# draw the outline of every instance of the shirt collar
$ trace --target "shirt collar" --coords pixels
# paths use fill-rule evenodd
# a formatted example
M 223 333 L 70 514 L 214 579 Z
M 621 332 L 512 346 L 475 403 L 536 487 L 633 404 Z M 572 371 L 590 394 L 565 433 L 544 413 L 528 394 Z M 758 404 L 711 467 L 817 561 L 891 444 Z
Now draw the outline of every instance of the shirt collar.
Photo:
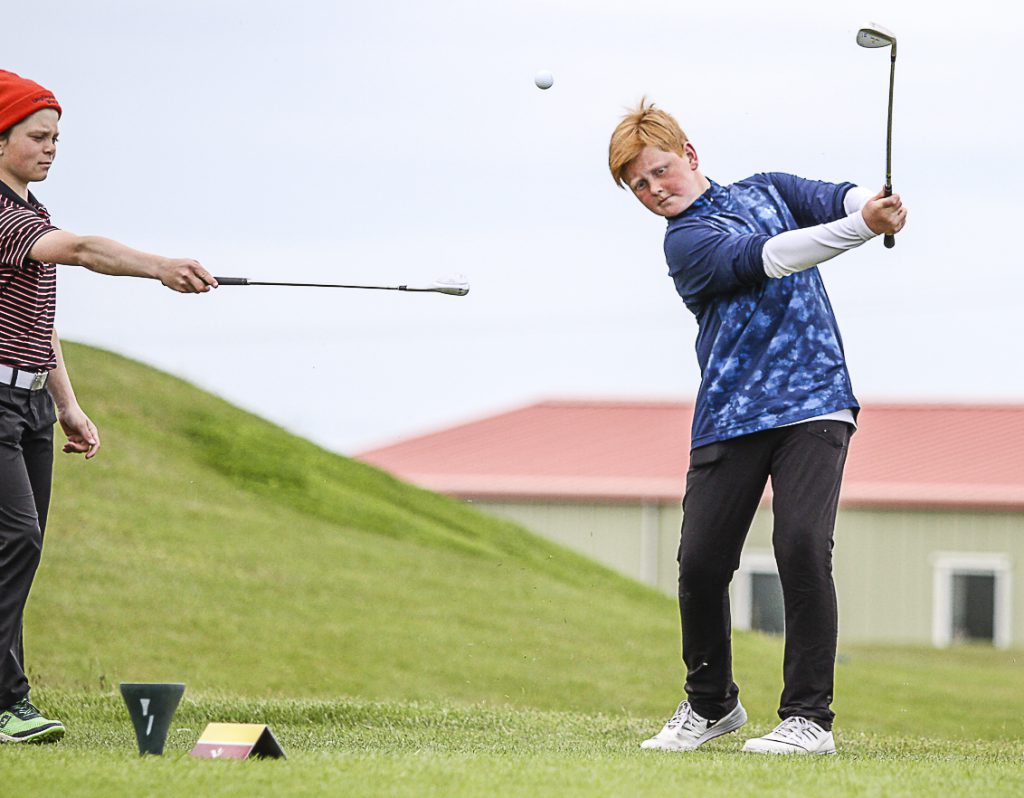
M 721 186 L 714 181 L 708 178 L 710 186 L 685 209 L 679 214 L 668 219 L 670 223 L 674 220 L 678 220 L 693 212 L 699 213 L 705 211 L 713 206 L 717 198 L 720 197 L 724 190 Z
M 37 213 L 42 206 L 32 193 L 28 191 L 28 200 L 27 202 L 15 192 L 4 182 L 0 180 L 0 194 L 10 200 Z

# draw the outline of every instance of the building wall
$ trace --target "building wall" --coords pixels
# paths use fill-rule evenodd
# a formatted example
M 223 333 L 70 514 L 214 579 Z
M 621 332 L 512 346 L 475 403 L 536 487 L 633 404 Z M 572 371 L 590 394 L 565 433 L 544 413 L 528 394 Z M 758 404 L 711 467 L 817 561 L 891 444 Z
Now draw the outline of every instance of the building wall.
M 1020 573 L 1024 557 L 1024 513 L 921 510 L 883 510 L 853 509 L 841 511 L 837 526 L 834 568 L 841 613 L 841 633 L 845 638 L 861 640 L 933 642 L 933 625 L 936 561 L 940 555 L 1001 554 L 1008 565 L 1009 593 L 1009 644 L 1018 647 L 1024 646 L 1024 574 Z
M 937 556 L 963 554 L 995 554 L 1007 565 L 1009 626 L 1007 632 L 1009 646 L 1024 647 L 1024 513 L 896 509 L 843 509 L 837 520 L 834 572 L 840 609 L 840 636 L 847 641 L 935 643 L 936 581 Z M 475 501 L 475 507 L 511 520 L 626 575 L 653 586 L 672 596 L 676 594 L 676 553 L 682 512 L 678 504 L 623 505 L 619 504 L 528 503 Z M 744 564 L 771 562 L 771 516 L 769 508 L 758 510 L 744 552 Z
M 676 556 L 682 515 L 680 506 L 655 503 L 639 504 L 530 503 L 473 500 L 475 508 L 513 521 L 543 536 L 582 554 L 627 576 L 675 595 L 677 576 Z

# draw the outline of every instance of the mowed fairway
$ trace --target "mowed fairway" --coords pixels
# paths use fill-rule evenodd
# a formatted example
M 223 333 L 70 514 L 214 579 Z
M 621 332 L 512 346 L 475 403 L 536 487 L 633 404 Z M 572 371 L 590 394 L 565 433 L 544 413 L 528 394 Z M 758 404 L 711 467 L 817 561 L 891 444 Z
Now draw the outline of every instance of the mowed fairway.
M 51 702 L 71 724 L 75 734 L 57 747 L 3 749 L 4 772 L 46 789 L 39 794 L 172 796 L 177 795 L 521 796 L 635 796 L 688 795 L 695 791 L 725 795 L 930 796 L 952 794 L 1016 797 L 1024 787 L 1020 741 L 979 741 L 904 738 L 886 733 L 847 732 L 840 737 L 841 754 L 834 757 L 768 759 L 741 754 L 736 735 L 712 742 L 695 754 L 670 754 L 638 751 L 636 741 L 651 728 L 649 722 L 620 715 L 583 714 L 498 707 L 395 703 L 225 700 L 210 696 L 181 706 L 164 757 L 140 759 L 133 751 L 134 741 L 119 698 L 51 692 Z M 267 721 L 288 753 L 290 759 L 241 762 L 197 760 L 185 754 L 209 718 Z
M 496 519 L 322 450 L 171 377 L 107 353 L 68 344 L 66 352 L 80 399 L 104 434 L 104 452 L 88 464 L 61 455 L 46 550 L 26 621 L 35 700 L 69 725 L 68 739 L 55 747 L 0 747 L 0 770 L 6 783 L 32 784 L 37 794 L 100 795 L 655 795 L 712 790 L 727 794 L 925 795 L 943 791 L 996 795 L 1024 794 L 1024 668 L 1019 651 L 845 648 L 837 688 L 839 757 L 810 760 L 755 759 L 738 752 L 744 736 L 732 735 L 688 756 L 638 751 L 638 741 L 658 729 L 681 695 L 674 602 Z M 116 690 L 118 681 L 184 681 L 188 687 L 162 758 L 138 759 L 128 718 Z M 268 722 L 289 754 L 287 762 L 199 762 L 186 755 L 208 721 Z M 755 734 L 771 728 L 780 684 L 781 645 L 771 637 L 736 635 L 736 669 Z

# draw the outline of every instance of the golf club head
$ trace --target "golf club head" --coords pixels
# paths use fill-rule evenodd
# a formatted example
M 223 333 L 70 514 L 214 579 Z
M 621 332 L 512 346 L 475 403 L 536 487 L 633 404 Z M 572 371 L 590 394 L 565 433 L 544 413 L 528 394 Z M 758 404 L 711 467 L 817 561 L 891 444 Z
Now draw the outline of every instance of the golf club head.
M 441 293 L 457 296 L 464 296 L 469 293 L 470 287 L 467 278 L 461 274 L 436 279 L 429 290 Z
M 870 27 L 865 27 L 860 29 L 857 34 L 856 40 L 858 45 L 867 48 L 879 48 L 891 46 L 896 47 L 896 37 L 892 32 L 882 26 L 872 23 Z

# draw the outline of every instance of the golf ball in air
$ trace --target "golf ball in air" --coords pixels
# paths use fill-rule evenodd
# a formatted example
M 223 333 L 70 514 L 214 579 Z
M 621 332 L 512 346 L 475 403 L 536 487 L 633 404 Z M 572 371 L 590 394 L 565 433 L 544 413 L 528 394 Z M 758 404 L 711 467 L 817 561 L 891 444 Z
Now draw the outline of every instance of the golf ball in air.
M 545 70 L 537 73 L 534 79 L 535 85 L 539 88 L 543 90 L 549 89 L 553 84 L 554 80 L 551 72 Z

